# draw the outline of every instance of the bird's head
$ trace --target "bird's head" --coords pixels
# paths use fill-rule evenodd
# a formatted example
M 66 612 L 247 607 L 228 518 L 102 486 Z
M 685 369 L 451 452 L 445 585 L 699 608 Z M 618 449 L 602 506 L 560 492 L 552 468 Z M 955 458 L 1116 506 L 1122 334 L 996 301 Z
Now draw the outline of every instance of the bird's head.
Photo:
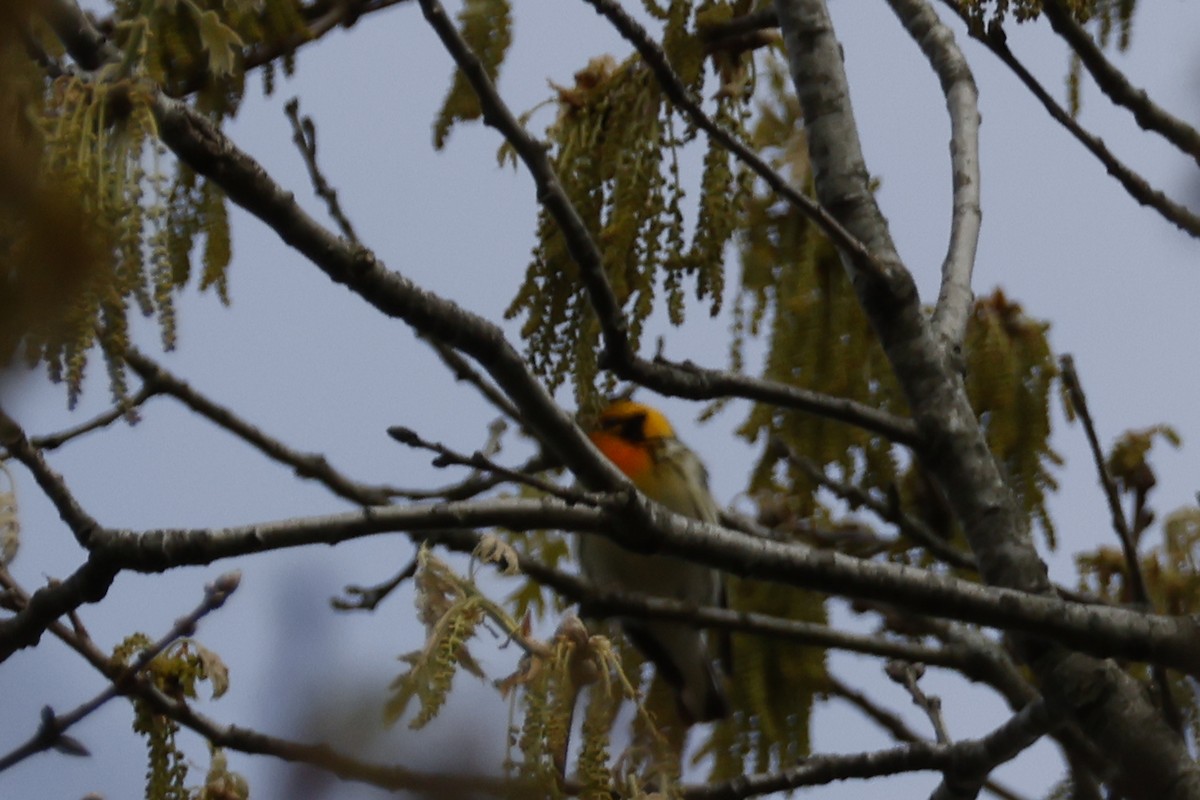
M 655 443 L 675 437 L 673 429 L 663 414 L 650 406 L 630 400 L 617 400 L 601 411 L 589 436 L 599 450 L 636 483 L 653 467 L 654 457 L 652 450 Z

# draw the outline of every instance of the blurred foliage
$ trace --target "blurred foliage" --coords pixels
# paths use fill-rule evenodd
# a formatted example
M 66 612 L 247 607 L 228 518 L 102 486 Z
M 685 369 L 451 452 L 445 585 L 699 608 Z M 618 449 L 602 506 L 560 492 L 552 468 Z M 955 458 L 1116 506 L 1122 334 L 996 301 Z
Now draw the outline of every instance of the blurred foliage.
M 205 778 L 203 786 L 193 791 L 192 796 L 193 800 L 249 800 L 250 794 L 249 786 L 245 778 L 238 773 L 229 770 L 227 758 L 221 748 L 210 748 L 211 752 L 210 766 Z
M 396 679 L 384 713 L 386 722 L 393 723 L 403 717 L 414 698 L 421 706 L 408 723 L 411 728 L 421 728 L 439 714 L 455 674 L 462 668 L 481 678 L 485 676 L 466 646 L 483 629 L 497 628 L 496 637 L 506 643 L 515 642 L 524 652 L 514 672 L 492 684 L 521 707 L 519 720 L 508 736 L 510 750 L 505 761 L 506 771 L 513 777 L 516 796 L 564 797 L 560 777 L 568 772 L 567 755 L 575 753 L 575 774 L 581 785 L 580 797 L 607 798 L 615 781 L 636 788 L 679 778 L 681 746 L 672 750 L 630 675 L 637 675 L 638 658 L 625 659 L 604 636 L 593 635 L 573 616 L 564 617 L 550 641 L 533 639 L 528 620 L 519 623 L 505 609 L 482 594 L 471 578 L 460 575 L 424 547 L 419 554 L 416 588 L 420 618 L 426 627 L 426 644 L 419 650 L 401 657 L 410 667 Z M 627 701 L 633 703 L 638 726 L 653 742 L 652 758 L 626 753 L 621 760 L 627 772 L 635 764 L 639 770 L 618 776 L 614 772 L 616 760 L 610 752 L 613 722 Z M 571 746 L 572 721 L 581 708 L 582 716 L 578 742 Z M 488 550 L 498 546 L 494 540 Z
M 62 334 L 83 286 L 98 269 L 100 252 L 84 209 L 62 181 L 46 178 L 39 168 L 41 122 L 39 118 L 46 83 L 37 65 L 29 58 L 19 33 L 32 27 L 28 1 L 0 5 L 0 173 L 4 179 L 0 181 L 0 278 L 5 288 L 0 294 L 0 364 L 9 362 L 22 339 L 28 335 L 47 337 Z
M 735 308 L 732 366 L 743 371 L 747 338 L 765 336 L 767 347 L 762 377 L 838 397 L 845 397 L 906 417 L 907 405 L 834 248 L 806 217 L 757 184 L 747 199 L 740 233 L 741 281 Z M 964 342 L 966 385 L 972 404 L 984 423 L 988 439 L 1030 521 L 1040 527 L 1052 546 L 1055 532 L 1045 504 L 1047 492 L 1057 488 L 1051 470 L 1062 462 L 1050 445 L 1050 398 L 1058 372 L 1047 338 L 1048 324 L 1027 318 L 1020 306 L 999 290 L 975 302 Z M 738 432 L 748 440 L 765 444 L 747 490 L 773 513 L 809 519 L 822 513 L 817 482 L 809 471 L 787 457 L 789 452 L 801 453 L 837 480 L 874 492 L 941 531 L 948 522 L 917 465 L 883 436 L 827 418 L 756 403 Z M 774 59 L 761 71 L 768 86 L 756 114 L 750 140 L 793 185 L 809 186 L 811 178 L 799 104 L 789 90 L 786 68 Z
M 1120 491 L 1135 494 L 1145 494 L 1156 485 L 1157 480 L 1147 459 L 1156 439 L 1160 439 L 1176 448 L 1181 446 L 1181 438 L 1175 429 L 1168 425 L 1157 425 L 1144 429 L 1127 431 L 1115 442 L 1106 458 L 1106 467 Z
M 147 740 L 148 760 L 146 797 L 150 800 L 194 800 L 205 797 L 206 787 L 190 791 L 185 785 L 188 769 L 187 757 L 175 742 L 181 726 L 174 720 L 157 712 L 151 703 L 134 695 L 131 699 L 135 713 L 133 729 Z M 197 700 L 199 683 L 208 682 L 214 700 L 228 690 L 228 671 L 220 657 L 191 638 L 182 638 L 173 642 L 141 668 L 139 675 L 161 693 L 174 700 Z M 153 643 L 145 634 L 132 634 L 115 648 L 112 659 L 115 664 L 127 667 L 135 666 Z
M 696 138 L 696 132 L 674 112 L 647 66 L 635 55 L 619 62 L 610 56 L 597 57 L 575 74 L 573 86 L 556 86 L 556 118 L 546 131 L 552 162 L 564 190 L 601 249 L 605 273 L 628 322 L 633 346 L 638 347 L 643 326 L 662 294 L 671 323 L 681 324 L 685 305 L 684 277 L 694 280 L 696 297 L 715 315 L 720 309 L 724 283 L 724 250 L 734 236 L 746 183 L 735 174 L 728 152 L 711 142 L 696 143 L 705 149 L 692 230 L 687 236 L 680 169 L 681 148 Z M 544 209 L 540 212 L 532 262 L 506 316 L 524 318 L 522 333 L 533 369 L 554 388 L 570 377 L 578 405 L 586 408 L 599 394 L 612 392 L 611 381 L 596 391 L 601 326 L 584 291 L 579 270 L 556 223 Z M 662 25 L 663 48 L 682 81 L 696 97 L 704 94 L 706 45 L 699 31 L 716 19 L 748 9 L 746 2 L 673 0 L 661 7 L 648 3 L 648 10 Z M 734 131 L 741 130 L 753 81 L 747 53 L 722 53 L 716 64 L 720 86 L 708 111 L 716 122 Z M 510 147 L 501 148 L 501 160 L 513 157 Z
M 964 346 L 966 361 L 966 387 L 973 407 L 982 419 L 990 449 L 1006 473 L 1010 486 L 1031 523 L 1041 528 L 1050 547 L 1056 546 L 1054 525 L 1046 506 L 1047 493 L 1058 489 L 1051 470 L 1062 465 L 1062 458 L 1050 445 L 1051 426 L 1050 405 L 1059 371 L 1048 341 L 1049 324 L 1025 316 L 1021 306 L 1008 298 L 998 288 L 989 296 L 977 299 L 967 329 Z
M 111 0 L 114 9 L 105 30 L 126 57 L 122 72 L 151 80 L 169 96 L 186 97 L 197 110 L 217 120 L 234 115 L 243 98 L 245 77 L 243 54 L 251 48 L 278 50 L 286 72 L 292 69 L 291 59 L 284 56 L 310 37 L 299 0 L 129 0 Z
M 396 678 L 391 687 L 392 695 L 384 708 L 384 721 L 391 725 L 401 718 L 414 698 L 421 707 L 409 723 L 410 729 L 422 728 L 439 713 L 451 688 L 453 678 L 461 667 L 482 679 L 483 672 L 467 648 L 467 644 L 489 611 L 502 616 L 509 628 L 516 630 L 516 623 L 469 584 L 456 576 L 445 563 L 432 556 L 427 548 L 419 552 L 415 584 L 419 620 L 426 626 L 426 645 L 420 650 L 403 655 L 400 660 L 409 665 L 409 669 Z
M 16 494 L 16 481 L 5 463 L 0 460 L 0 474 L 3 478 L 3 486 L 0 486 L 0 569 L 5 569 L 14 561 L 20 546 L 20 517 Z
M 1063 0 L 1063 4 L 1080 22 L 1095 22 L 1102 37 L 1101 41 L 1107 43 L 1115 27 L 1120 31 L 1120 47 L 1127 46 L 1133 16 L 1138 0 Z M 967 11 L 971 19 L 981 22 L 1003 23 L 1010 14 L 1018 23 L 1037 19 L 1042 12 L 1043 0 L 957 0 L 957 5 Z
M 568 541 L 561 531 L 538 530 L 519 532 L 506 532 L 505 537 L 515 547 L 521 558 L 529 558 L 550 568 L 561 568 L 571 557 Z M 561 613 L 568 605 L 561 597 L 532 579 L 528 579 L 508 597 L 508 601 L 514 608 L 514 613 L 519 619 L 531 614 L 534 619 L 544 619 L 548 614 Z
M 1180 617 L 1200 615 L 1200 507 L 1192 504 L 1176 510 L 1161 521 L 1161 542 L 1148 548 L 1141 547 L 1155 519 L 1148 498 L 1157 484 L 1157 476 L 1149 458 L 1157 439 L 1178 448 L 1181 439 L 1171 426 L 1158 425 L 1124 433 L 1114 443 L 1105 461 L 1105 465 L 1122 499 L 1131 505 L 1131 533 L 1137 550 L 1136 565 L 1144 583 L 1150 612 Z M 1137 602 L 1130 573 L 1131 565 L 1118 543 L 1075 555 L 1080 589 L 1113 603 L 1129 604 Z M 1192 737 L 1200 736 L 1200 699 L 1189 676 L 1164 670 L 1162 678 Z M 1148 695 L 1155 695 L 1154 676 L 1144 663 L 1125 664 L 1127 672 L 1145 683 Z
M 1150 601 L 1156 611 L 1171 614 L 1190 614 L 1200 611 L 1200 576 L 1197 572 L 1197 546 L 1200 542 L 1200 508 L 1188 507 L 1175 512 L 1162 524 L 1163 542 L 1140 556 L 1140 564 Z M 1105 467 L 1119 494 L 1131 502 L 1133 514 L 1130 525 L 1135 547 L 1140 545 L 1144 534 L 1155 519 L 1149 508 L 1149 497 L 1158 480 L 1149 457 L 1155 441 L 1160 439 L 1175 447 L 1180 446 L 1180 438 L 1174 429 L 1164 424 L 1127 432 L 1116 439 L 1105 460 Z M 1076 555 L 1081 588 L 1117 603 L 1133 602 L 1127 564 L 1121 549 L 1115 546 L 1101 546 L 1094 551 Z
M 734 715 L 716 725 L 697 757 L 712 757 L 711 781 L 729 780 L 745 774 L 762 773 L 796 763 L 811 753 L 811 717 L 816 698 L 826 689 L 826 649 L 765 636 L 731 634 L 727 667 Z M 738 578 L 727 578 L 728 607 L 740 611 L 760 613 L 798 622 L 824 624 L 828 622 L 823 594 Z
M 29 40 L 20 46 L 0 41 L 0 101 L 5 112 L 0 128 L 0 166 L 10 178 L 0 190 L 0 268 L 13 290 L 0 299 L 0 358 L 7 361 L 19 345 L 30 363 L 45 362 L 53 379 L 66 381 L 71 404 L 77 401 L 91 347 L 102 345 L 115 397 L 127 392 L 121 354 L 127 344 L 130 306 L 160 321 L 164 347 L 174 347 L 176 331 L 174 297 L 190 282 L 192 249 L 203 239 L 199 285 L 228 302 L 227 275 L 231 246 L 225 196 L 216 186 L 169 158 L 158 140 L 154 109 L 158 91 L 181 97 L 216 123 L 236 112 L 244 87 L 242 52 L 245 47 L 275 47 L 302 41 L 307 32 L 297 0 L 179 0 L 169 3 L 146 0 L 117 0 L 102 27 L 122 57 L 91 72 L 58 68 L 61 48 L 44 25 L 31 23 L 4 30 L 29 30 Z

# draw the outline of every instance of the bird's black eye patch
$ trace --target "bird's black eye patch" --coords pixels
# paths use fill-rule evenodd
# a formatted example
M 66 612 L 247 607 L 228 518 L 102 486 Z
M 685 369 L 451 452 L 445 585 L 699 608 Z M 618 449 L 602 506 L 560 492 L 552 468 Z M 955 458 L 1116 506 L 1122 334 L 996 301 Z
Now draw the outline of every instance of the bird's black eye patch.
M 645 440 L 645 431 L 646 413 L 636 413 L 628 416 L 606 418 L 600 423 L 603 429 L 613 431 L 621 438 L 633 442 L 640 442 Z

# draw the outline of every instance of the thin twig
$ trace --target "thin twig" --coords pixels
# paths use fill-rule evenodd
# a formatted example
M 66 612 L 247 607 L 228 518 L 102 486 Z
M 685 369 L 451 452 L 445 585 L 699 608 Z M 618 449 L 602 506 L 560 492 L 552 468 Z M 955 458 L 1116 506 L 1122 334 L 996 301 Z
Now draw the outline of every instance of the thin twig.
M 39 752 L 49 749 L 62 749 L 65 745 L 71 754 L 86 755 L 86 749 L 79 753 L 80 745 L 64 734 L 67 730 L 125 691 L 126 687 L 160 654 L 176 640 L 193 635 L 197 625 L 203 617 L 220 608 L 237 588 L 240 581 L 240 573 L 233 572 L 225 574 L 206 586 L 204 598 L 194 610 L 178 620 L 164 636 L 140 652 L 132 664 L 121 669 L 109 686 L 94 697 L 66 714 L 56 716 L 48 706 L 43 711 L 41 723 L 36 733 L 24 743 L 0 758 L 0 772 Z M 0 581 L 12 597 L 16 593 L 18 605 L 28 604 L 30 599 L 5 571 L 0 571 Z
M 774 439 L 770 445 L 785 455 L 789 462 L 805 473 L 813 481 L 832 492 L 852 508 L 866 507 L 882 520 L 896 526 L 900 533 L 926 549 L 935 557 L 949 565 L 957 568 L 977 571 L 978 567 L 973 557 L 953 548 L 920 520 L 905 513 L 893 504 L 877 499 L 863 488 L 830 478 L 822 468 L 810 459 L 797 453 L 782 440 Z
M 243 419 L 230 409 L 215 402 L 131 346 L 124 353 L 125 361 L 153 391 L 172 396 L 202 416 L 251 445 L 272 459 L 292 467 L 299 477 L 317 481 L 339 496 L 363 506 L 388 504 L 394 498 L 402 495 L 403 491 L 393 486 L 365 484 L 351 479 L 330 465 L 323 455 L 298 451 L 284 444 Z
M 327 181 L 317 162 L 317 140 L 315 124 L 310 116 L 301 117 L 298 110 L 299 104 L 298 98 L 293 98 L 285 104 L 285 113 L 291 123 L 293 130 L 293 141 L 300 152 L 307 169 L 316 194 L 325 201 L 329 214 L 341 230 L 346 239 L 354 243 L 361 243 L 349 219 L 344 212 L 338 199 L 337 192 Z
M 845 755 L 811 755 L 798 764 L 775 772 L 740 776 L 729 781 L 683 788 L 682 795 L 688 800 L 736 800 L 808 786 L 825 785 L 838 780 L 862 779 L 905 772 L 934 770 L 956 775 L 984 774 L 1010 759 L 1035 742 L 1051 724 L 1050 715 L 1040 701 L 1023 710 L 980 739 L 963 741 L 953 744 L 916 742 L 885 750 Z
M 897 715 L 873 701 L 863 693 L 843 682 L 835 676 L 828 675 L 828 694 L 844 701 L 860 710 L 863 714 L 890 733 L 898 742 L 916 742 L 925 741 Z M 989 778 L 983 783 L 983 788 L 1002 800 L 1027 800 L 1026 798 L 994 779 Z
M 382 583 L 371 586 L 347 585 L 344 589 L 345 597 L 332 598 L 330 602 L 334 609 L 342 611 L 362 610 L 373 611 L 387 597 L 404 582 L 416 574 L 418 563 L 415 555 L 410 562 L 392 577 Z
M 439 458 L 434 460 L 433 466 L 439 468 L 453 465 L 469 467 L 479 471 L 491 473 L 509 481 L 529 486 L 545 494 L 556 497 L 571 503 L 591 503 L 596 499 L 579 490 L 562 486 L 525 472 L 498 464 L 479 451 L 468 456 L 457 452 L 440 443 L 426 440 L 414 431 L 404 426 L 391 426 L 387 431 L 392 438 L 406 446 L 428 450 L 438 454 Z
M 1015 713 L 1042 696 L 1030 683 L 1028 674 L 1018 667 L 1004 647 L 978 629 L 929 616 L 917 616 L 901 613 L 894 607 L 875 605 L 874 610 L 882 615 L 888 628 L 910 635 L 931 635 L 946 643 L 964 647 L 972 657 L 962 674 L 970 680 L 984 683 L 999 693 Z M 1081 800 L 1099 800 L 1095 785 L 1113 778 L 1112 763 L 1074 722 L 1070 722 L 1055 729 L 1053 734 L 1063 748 L 1079 786 Z
M 427 337 L 421 337 L 454 375 L 456 381 L 466 382 L 475 388 L 489 402 L 503 414 L 521 426 L 526 427 L 521 417 L 521 413 L 495 385 L 484 378 L 466 359 L 450 346 L 440 341 Z
M 1068 354 L 1060 357 L 1060 376 L 1074 410 L 1082 423 L 1102 488 L 1109 506 L 1112 524 L 1122 548 L 1127 570 L 1133 601 L 1147 609 L 1153 608 L 1147 591 L 1135 540 L 1126 520 L 1124 512 L 1120 505 L 1119 491 L 1109 471 L 1074 363 L 1072 356 Z
M 930 800 L 974 800 L 986 782 L 986 776 L 999 765 L 1012 759 L 1033 745 L 1046 733 L 1062 723 L 1062 719 L 1055 719 L 1044 700 L 1039 699 L 1025 707 L 992 733 L 968 747 L 972 755 L 943 772 L 943 781 L 932 794 Z
M 60 516 L 74 535 L 77 542 L 85 548 L 89 547 L 92 539 L 101 526 L 77 501 L 59 474 L 49 467 L 40 450 L 33 445 L 18 424 L 0 408 L 0 446 L 4 447 L 8 454 L 28 469 L 41 489 L 54 505 Z
M 941 697 L 926 694 L 919 686 L 920 678 L 924 676 L 925 667 L 923 663 L 897 660 L 891 660 L 885 666 L 885 672 L 889 678 L 904 688 L 910 696 L 914 705 L 918 706 L 930 720 L 937 743 L 948 745 L 951 741 L 941 711 Z
M 475 472 L 459 482 L 431 489 L 399 489 L 395 497 L 416 501 L 433 500 L 460 501 L 472 499 L 491 489 L 504 484 L 508 478 L 500 474 Z M 540 453 L 533 456 L 515 470 L 518 474 L 530 475 L 561 467 L 561 462 L 544 453 Z
M 113 407 L 89 420 L 72 427 L 50 434 L 30 437 L 31 445 L 43 451 L 54 450 L 83 435 L 104 428 L 118 420 L 126 417 L 133 411 L 141 406 L 149 399 L 160 393 L 156 388 L 143 385 L 137 392 L 114 405 Z M 0 453 L 0 458 L 5 454 Z
M 1129 526 L 1120 503 L 1119 492 L 1103 454 L 1082 386 L 1071 355 L 1067 354 L 1060 357 L 1061 378 L 1073 408 L 1083 425 L 1099 478 L 1109 505 L 1113 526 L 1121 545 L 1133 600 L 1144 609 L 1153 611 L 1153 602 L 1148 592 L 1140 559 L 1137 552 L 1137 535 Z M 1170 677 L 1162 666 L 1154 664 L 1152 670 L 1158 701 L 1165 720 L 1178 732 L 1182 733 L 1184 728 L 1183 716 L 1173 696 Z

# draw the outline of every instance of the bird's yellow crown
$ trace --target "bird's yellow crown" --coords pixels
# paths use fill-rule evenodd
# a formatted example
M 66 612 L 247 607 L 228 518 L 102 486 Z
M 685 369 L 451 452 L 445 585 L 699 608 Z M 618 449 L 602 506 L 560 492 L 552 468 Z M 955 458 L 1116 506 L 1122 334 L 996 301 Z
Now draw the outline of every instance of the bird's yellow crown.
M 647 405 L 626 399 L 615 401 L 603 410 L 598 417 L 596 426 L 598 430 L 607 432 L 632 442 L 670 438 L 675 436 L 673 428 L 662 413 Z
M 617 400 L 602 411 L 597 419 L 595 427 L 589 435 L 596 447 L 626 475 L 645 492 L 655 473 L 657 444 L 673 438 L 673 429 L 662 414 L 649 406 L 629 400 Z

